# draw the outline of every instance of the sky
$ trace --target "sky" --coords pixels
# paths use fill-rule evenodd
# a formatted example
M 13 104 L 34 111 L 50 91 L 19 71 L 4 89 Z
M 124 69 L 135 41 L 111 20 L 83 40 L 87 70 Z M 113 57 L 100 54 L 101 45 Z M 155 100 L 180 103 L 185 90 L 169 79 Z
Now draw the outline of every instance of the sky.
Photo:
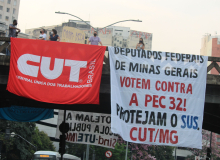
M 25 29 L 35 28 L 44 26 L 57 25 L 68 21 L 69 19 L 78 20 L 77 18 L 67 15 L 59 14 L 55 14 L 56 11 L 66 12 L 77 16 L 86 21 L 90 21 L 92 26 L 97 27 L 104 27 L 118 21 L 130 19 L 138 19 L 143 21 L 141 22 L 126 22 L 118 23 L 116 26 L 130 27 L 132 30 L 136 30 L 151 33 L 153 34 L 152 45 L 152 50 L 191 54 L 200 54 L 201 42 L 202 37 L 207 33 L 215 35 L 216 31 L 219 36 L 220 34 L 220 0 L 134 0 L 77 0 L 20 0 L 20 6 L 18 18 L 18 26 L 21 30 L 21 32 L 25 32 Z

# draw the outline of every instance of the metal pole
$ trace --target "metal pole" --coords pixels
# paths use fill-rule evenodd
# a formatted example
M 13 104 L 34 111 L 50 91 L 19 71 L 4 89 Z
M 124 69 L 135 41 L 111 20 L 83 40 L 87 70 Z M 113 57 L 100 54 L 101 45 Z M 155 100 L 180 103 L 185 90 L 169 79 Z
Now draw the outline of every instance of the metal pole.
M 14 135 L 18 136 L 29 144 L 33 146 L 33 148 L 34 146 L 36 151 L 37 151 L 37 147 L 35 146 L 31 143 L 25 139 L 21 136 L 17 134 L 12 134 L 10 135 Z
M 64 110 L 64 114 L 63 121 L 64 123 L 65 124 L 66 120 L 66 110 Z M 61 160 L 63 160 L 63 154 L 61 154 Z M 65 133 L 62 133 L 63 136 L 65 136 Z M 63 130 L 65 127 L 65 125 L 64 125 L 63 126 Z M 65 144 L 65 139 L 63 140 L 64 142 L 63 143 Z M 64 146 L 65 149 L 65 145 Z
M 95 160 L 95 150 L 93 150 L 93 160 Z
M 175 146 L 175 160 L 177 160 L 176 151 L 177 148 Z
M 56 12 L 54 13 L 61 14 L 65 14 L 75 17 L 79 19 L 88 25 L 95 29 L 95 28 L 82 19 L 76 16 L 69 13 L 62 12 L 58 11 L 60 12 Z M 138 22 L 143 22 L 140 20 L 135 20 L 129 19 L 131 20 L 124 20 L 116 22 L 105 27 L 101 28 L 102 29 L 106 28 L 115 24 L 123 22 L 131 21 Z
M 211 148 L 212 140 L 212 132 L 211 130 L 210 137 L 210 149 L 211 151 L 210 158 L 211 160 L 212 152 L 212 146 Z
M 126 151 L 125 160 L 127 160 L 127 156 L 128 148 L 128 140 L 126 146 Z
M 89 149 L 90 145 L 88 144 L 87 143 L 86 156 L 86 160 L 89 160 Z

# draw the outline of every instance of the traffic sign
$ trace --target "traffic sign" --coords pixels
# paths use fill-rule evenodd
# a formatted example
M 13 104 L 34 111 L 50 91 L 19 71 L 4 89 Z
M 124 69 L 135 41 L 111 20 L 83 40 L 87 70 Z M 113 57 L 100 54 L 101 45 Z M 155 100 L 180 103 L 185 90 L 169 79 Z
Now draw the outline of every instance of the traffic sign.
M 112 152 L 108 150 L 108 151 L 105 152 L 105 156 L 108 158 L 111 158 L 112 156 Z

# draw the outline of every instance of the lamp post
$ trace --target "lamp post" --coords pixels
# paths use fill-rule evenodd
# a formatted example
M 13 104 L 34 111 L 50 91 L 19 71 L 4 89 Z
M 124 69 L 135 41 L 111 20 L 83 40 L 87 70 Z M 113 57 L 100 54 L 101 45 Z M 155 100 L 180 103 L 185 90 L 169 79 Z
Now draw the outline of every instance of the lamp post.
M 97 34 L 99 30 L 102 29 L 106 28 L 118 23 L 129 21 L 138 22 L 143 22 L 140 20 L 134 20 L 132 19 L 128 20 L 124 20 L 116 22 L 105 27 L 101 28 L 96 28 L 94 27 L 82 19 L 77 16 L 73 15 L 69 13 L 63 12 L 57 11 L 59 12 L 55 12 L 55 13 L 60 14 L 65 14 L 75 17 L 79 19 L 91 27 L 95 30 L 96 29 L 97 30 Z
M 16 134 L 13 132 L 11 133 L 8 134 L 8 133 L 5 134 L 11 135 L 12 139 L 14 136 L 17 136 L 21 138 L 22 139 L 35 148 L 36 152 L 37 151 L 37 147 L 35 146 L 31 143 L 21 136 L 17 134 Z

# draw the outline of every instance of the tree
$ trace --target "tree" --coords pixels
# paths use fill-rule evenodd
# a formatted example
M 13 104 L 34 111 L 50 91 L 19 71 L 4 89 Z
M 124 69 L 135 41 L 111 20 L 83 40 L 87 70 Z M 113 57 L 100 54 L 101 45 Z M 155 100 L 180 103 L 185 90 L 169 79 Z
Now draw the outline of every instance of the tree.
M 4 151 L 6 152 L 2 154 L 8 158 L 6 159 L 26 159 L 32 157 L 34 151 L 34 147 L 30 147 L 30 145 L 22 139 L 17 136 L 13 137 L 15 138 L 9 138 L 11 139 L 6 141 L 13 141 L 12 148 L 9 152 L 9 150 L 4 150 L 6 144 L 3 144 L 3 153 Z M 15 132 L 16 134 L 20 135 L 28 141 L 31 141 L 32 136 L 34 133 L 35 123 L 31 122 L 17 122 L 2 120 L 0 120 L 0 128 L 1 132 L 5 133 L 6 126 L 7 127 L 9 127 L 11 132 Z
M 86 144 L 71 143 L 67 142 L 66 143 L 66 153 L 74 155 L 78 157 L 81 157 L 86 150 Z
M 124 144 L 120 144 L 117 142 L 114 149 L 98 146 L 91 146 L 92 152 L 91 150 L 90 159 L 92 159 L 92 154 L 93 150 L 95 154 L 95 159 L 98 160 L 108 159 L 109 160 L 120 160 L 125 159 L 126 149 L 126 145 Z M 112 153 L 112 157 L 110 158 L 106 158 L 105 153 L 107 151 L 110 150 Z M 128 157 L 130 157 L 130 152 L 128 152 Z
M 108 148 L 94 145 L 90 145 L 90 149 L 89 156 L 91 160 L 93 156 L 93 153 L 95 153 L 95 160 L 100 160 L 107 159 L 105 156 L 105 152 L 109 150 L 113 153 L 111 158 L 108 158 L 110 160 L 118 160 L 125 159 L 126 145 L 117 143 L 116 142 L 115 149 Z M 86 152 L 86 144 L 68 143 L 67 144 L 66 150 L 68 154 L 71 154 L 80 157 Z M 130 153 L 128 153 L 129 158 L 130 157 Z
M 165 160 L 169 159 L 170 160 L 174 160 L 173 154 L 174 148 L 175 147 L 167 146 L 163 146 L 155 145 L 151 145 L 153 146 L 149 146 L 148 149 L 148 153 L 153 156 L 157 159 L 161 160 Z
M 188 150 L 190 150 L 193 154 L 192 156 L 188 156 L 187 159 L 188 160 L 194 160 L 195 158 L 195 156 L 205 156 L 207 153 L 207 148 L 211 147 L 210 146 L 210 142 L 211 136 L 210 138 L 211 132 L 206 130 L 202 130 L 202 149 L 200 150 L 201 149 L 188 148 Z M 211 145 L 212 155 L 212 159 L 216 159 L 215 160 L 220 158 L 220 149 L 218 145 L 217 144 L 217 137 L 216 133 L 213 133 L 212 131 L 212 140 Z
M 55 151 L 55 148 L 52 142 L 46 133 L 42 131 L 39 131 L 39 130 L 36 126 L 34 130 L 34 136 L 33 134 L 31 143 L 35 145 L 37 148 L 37 150 Z
M 11 160 L 11 159 L 16 160 L 23 160 L 30 159 L 32 158 L 35 151 L 35 147 L 34 147 L 29 144 L 24 140 L 18 136 L 15 135 L 14 138 L 5 139 L 4 136 L 6 127 L 10 127 L 10 132 L 14 132 L 33 144 L 34 145 L 38 147 L 38 149 L 43 150 L 55 150 L 53 145 L 49 138 L 45 133 L 41 131 L 41 132 L 36 128 L 36 124 L 33 122 L 17 122 L 2 120 L 0 120 L 0 129 L 1 131 L 0 140 L 3 140 L 2 155 L 8 159 Z
M 141 159 L 150 160 L 157 160 L 155 159 L 165 160 L 170 159 L 168 160 L 172 160 L 175 158 L 172 155 L 174 148 L 175 147 L 165 146 L 161 146 L 145 144 L 131 143 L 129 141 L 128 146 L 129 150 L 131 150 L 132 158 L 132 159 L 137 160 L 143 160 Z M 126 143 L 119 135 L 119 139 L 118 140 L 120 144 L 126 144 Z
M 175 147 L 165 146 L 158 146 L 145 144 L 131 143 L 129 141 L 128 146 L 128 159 L 132 158 L 134 160 L 143 160 L 141 159 L 148 160 L 157 160 L 155 159 L 165 160 L 169 159 L 170 160 L 174 160 L 174 157 L 172 156 L 174 148 Z M 111 149 L 109 148 L 92 145 L 90 145 L 90 159 L 92 159 L 93 155 L 94 152 L 95 154 L 95 159 L 98 160 L 102 160 L 106 159 L 105 154 L 106 151 L 108 150 L 112 151 L 112 157 L 108 159 L 111 160 L 118 160 L 125 159 L 126 149 L 126 143 L 128 142 L 124 141 L 119 135 L 118 141 L 116 144 L 115 149 Z M 75 155 L 79 157 L 81 157 L 86 150 L 86 145 L 84 144 L 71 143 L 67 143 L 67 153 Z

